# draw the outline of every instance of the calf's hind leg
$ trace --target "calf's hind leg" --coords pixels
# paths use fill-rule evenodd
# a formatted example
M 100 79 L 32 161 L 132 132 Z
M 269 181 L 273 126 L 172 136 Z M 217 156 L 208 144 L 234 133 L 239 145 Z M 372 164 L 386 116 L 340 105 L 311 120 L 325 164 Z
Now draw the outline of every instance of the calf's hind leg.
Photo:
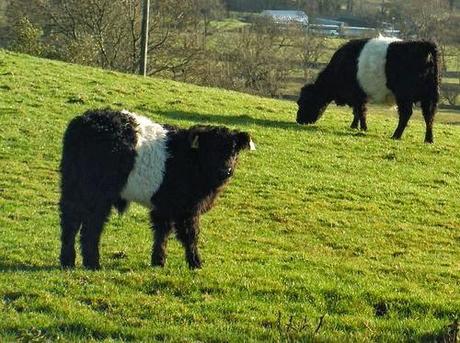
M 85 268 L 95 270 L 100 268 L 99 244 L 104 225 L 109 215 L 111 207 L 110 204 L 105 206 L 101 206 L 95 209 L 84 218 L 80 236 L 81 246 L 81 250 L 83 258 L 83 264 Z
M 75 207 L 65 201 L 61 200 L 60 205 L 61 238 L 61 243 L 60 262 L 62 268 L 75 268 L 75 259 L 76 255 L 75 250 L 75 238 L 81 225 L 81 220 L 79 215 Z

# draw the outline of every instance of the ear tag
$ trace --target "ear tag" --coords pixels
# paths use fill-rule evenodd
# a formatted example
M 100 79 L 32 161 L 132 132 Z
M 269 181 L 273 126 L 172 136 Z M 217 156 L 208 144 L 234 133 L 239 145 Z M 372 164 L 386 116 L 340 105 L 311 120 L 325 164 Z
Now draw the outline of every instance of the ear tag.
M 198 139 L 199 139 L 198 135 L 196 135 L 193 140 L 191 146 L 192 149 L 198 149 L 199 147 L 199 143 Z
M 254 142 L 253 142 L 251 138 L 249 145 L 250 147 L 251 152 L 252 151 L 256 150 L 256 146 Z

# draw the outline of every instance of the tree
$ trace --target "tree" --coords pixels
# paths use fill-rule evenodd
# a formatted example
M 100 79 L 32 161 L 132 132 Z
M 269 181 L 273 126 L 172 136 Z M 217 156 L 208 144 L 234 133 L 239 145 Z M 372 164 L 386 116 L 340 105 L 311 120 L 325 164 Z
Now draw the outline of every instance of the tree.
M 43 43 L 41 41 L 41 37 L 43 33 L 41 29 L 32 23 L 30 21 L 27 17 L 23 17 L 14 25 L 13 30 L 14 36 L 15 38 L 13 42 L 10 47 L 14 50 L 20 52 L 29 54 L 39 56 L 43 53 L 44 47 Z
M 288 56 L 285 46 L 287 31 L 283 31 L 271 21 L 261 19 L 238 34 L 227 36 L 223 39 L 216 40 L 218 45 L 212 55 L 208 54 L 208 63 L 201 65 L 200 69 L 196 70 L 196 77 L 195 82 L 203 84 L 237 90 L 272 97 L 278 97 L 282 95 L 282 88 L 291 68 L 291 64 L 287 62 Z
M 346 7 L 348 12 L 351 12 L 349 13 L 353 12 L 354 8 L 354 0 L 347 0 Z
M 209 25 L 211 20 L 217 18 L 221 16 L 224 10 L 223 4 L 218 0 L 199 0 L 198 7 L 200 13 L 203 19 L 203 48 L 206 49 L 206 43 L 207 37 L 209 33 Z
M 39 0 L 15 0 L 13 1 L 9 1 L 3 4 L 4 14 L 4 28 L 2 34 L 3 36 L 1 40 L 3 40 L 5 45 L 8 46 L 14 45 L 17 38 L 17 27 L 26 25 L 23 18 L 27 18 L 28 22 L 27 25 L 31 25 L 40 30 L 45 31 L 46 22 L 42 15 L 39 4 Z
M 11 28 L 24 17 L 28 17 L 30 22 L 44 32 L 41 38 L 46 44 L 47 49 L 42 55 L 71 62 L 136 73 L 139 69 L 142 10 L 142 0 L 17 0 L 9 2 L 7 10 Z M 179 69 L 183 70 L 192 60 L 201 46 L 203 39 L 198 36 L 196 30 L 203 19 L 199 7 L 206 4 L 210 9 L 210 18 L 214 17 L 214 8 L 218 7 L 220 0 L 184 0 L 179 7 L 175 0 L 152 1 L 149 8 L 151 23 L 148 34 L 148 55 L 155 56 L 146 67 L 146 74 L 167 73 L 176 76 Z M 205 21 L 209 25 L 209 18 Z M 13 34 L 9 34 L 14 41 Z
M 449 11 L 449 4 L 447 0 L 399 0 L 387 5 L 387 10 L 385 17 L 395 22 L 396 26 L 399 27 L 404 38 L 414 38 L 431 40 L 436 42 L 440 48 L 443 56 L 445 51 L 446 45 L 452 34 L 451 29 L 456 27 L 452 24 L 456 21 L 452 19 L 452 15 Z M 445 70 L 445 64 L 443 61 L 443 66 Z M 454 31 L 453 35 L 456 35 Z
M 298 57 L 304 71 L 304 81 L 312 81 L 315 73 L 317 69 L 317 65 L 320 59 L 326 51 L 326 38 L 323 36 L 317 36 L 310 34 L 305 34 L 296 36 L 299 38 L 295 40 L 295 46 L 297 51 Z M 313 69 L 315 72 L 312 72 Z

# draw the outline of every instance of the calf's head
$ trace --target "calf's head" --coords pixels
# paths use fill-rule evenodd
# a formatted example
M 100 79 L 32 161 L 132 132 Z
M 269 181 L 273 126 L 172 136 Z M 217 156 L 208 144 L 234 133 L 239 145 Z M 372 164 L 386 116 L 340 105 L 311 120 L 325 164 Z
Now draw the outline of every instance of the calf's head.
M 189 143 L 192 150 L 196 153 L 198 161 L 201 177 L 205 179 L 213 187 L 218 187 L 224 184 L 233 174 L 236 164 L 239 152 L 244 149 L 255 150 L 255 146 L 248 133 L 231 130 L 224 127 L 204 126 L 193 126 L 189 132 Z
M 300 96 L 297 102 L 298 106 L 297 118 L 296 119 L 297 123 L 302 124 L 310 124 L 315 122 L 321 117 L 325 110 L 327 106 L 327 102 L 326 102 L 316 86 L 313 84 L 308 84 L 301 89 Z

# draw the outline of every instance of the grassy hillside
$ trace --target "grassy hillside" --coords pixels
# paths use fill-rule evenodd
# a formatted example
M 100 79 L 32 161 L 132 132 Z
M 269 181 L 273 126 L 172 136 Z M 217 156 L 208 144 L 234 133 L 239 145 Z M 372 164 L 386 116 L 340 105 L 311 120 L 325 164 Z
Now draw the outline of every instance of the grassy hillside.
M 276 341 L 381 341 L 432 340 L 445 334 L 448 326 L 460 315 L 460 126 L 437 123 L 435 127 L 435 145 L 423 144 L 424 124 L 415 116 L 401 141 L 394 141 L 389 138 L 397 124 L 393 109 L 373 107 L 369 116 L 369 133 L 362 133 L 348 129 L 351 119 L 350 109 L 331 106 L 316 126 L 300 127 L 294 123 L 295 104 L 156 79 L 148 79 L 39 59 L 0 50 L 0 340 L 59 340 Z M 69 120 L 86 109 L 106 106 L 128 109 L 142 113 L 159 122 L 188 126 L 195 123 L 218 124 L 249 131 L 258 147 L 258 151 L 243 153 L 235 176 L 211 212 L 203 216 L 200 245 L 205 267 L 199 271 L 188 271 L 182 249 L 175 239 L 170 240 L 167 264 L 163 270 L 149 267 L 151 240 L 147 212 L 142 208 L 134 205 L 124 217 L 113 215 L 102 238 L 102 271 L 91 272 L 81 269 L 80 258 L 76 271 L 61 271 L 58 266 L 59 222 L 57 203 L 59 196 L 59 165 L 62 135 Z

